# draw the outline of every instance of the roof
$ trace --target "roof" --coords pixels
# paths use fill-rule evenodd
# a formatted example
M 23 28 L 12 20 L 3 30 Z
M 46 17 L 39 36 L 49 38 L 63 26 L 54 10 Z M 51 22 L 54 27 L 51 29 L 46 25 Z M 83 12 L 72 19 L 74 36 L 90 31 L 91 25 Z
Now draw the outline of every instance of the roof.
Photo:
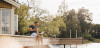
M 5 2 L 9 2 L 7 3 L 14 5 L 12 6 L 20 7 L 20 4 L 12 0 L 4 0 Z

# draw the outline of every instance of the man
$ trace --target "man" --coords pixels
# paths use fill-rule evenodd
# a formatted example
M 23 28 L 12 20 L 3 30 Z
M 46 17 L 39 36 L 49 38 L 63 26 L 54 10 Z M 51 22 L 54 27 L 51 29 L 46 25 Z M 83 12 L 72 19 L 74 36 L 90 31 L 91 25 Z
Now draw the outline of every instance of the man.
M 36 41 L 38 46 L 41 41 L 41 47 L 43 48 L 43 35 L 39 34 L 38 31 L 38 27 L 37 29 L 38 24 L 37 20 L 35 23 L 34 21 L 34 24 L 29 27 L 29 29 L 31 36 L 36 37 Z
M 38 27 L 38 22 L 36 22 L 38 21 L 34 22 L 34 24 L 30 26 L 29 25 L 30 36 L 36 37 L 38 34 L 38 30 L 37 25 Z

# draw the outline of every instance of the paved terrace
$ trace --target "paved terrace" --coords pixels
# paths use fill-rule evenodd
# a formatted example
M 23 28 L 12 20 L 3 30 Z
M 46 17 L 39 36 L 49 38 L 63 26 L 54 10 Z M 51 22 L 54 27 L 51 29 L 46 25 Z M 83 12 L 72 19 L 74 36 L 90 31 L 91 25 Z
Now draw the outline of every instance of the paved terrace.
M 16 36 L 12 35 L 14 36 L 8 35 L 0 35 L 0 40 L 5 40 L 7 38 L 13 39 L 19 42 L 22 46 L 26 48 L 29 47 L 31 48 L 32 46 L 36 46 L 36 41 L 35 37 L 26 36 L 14 35 Z M 57 44 L 61 44 L 59 45 L 64 44 L 68 45 L 73 44 L 82 44 L 82 38 L 43 38 L 43 45 Z

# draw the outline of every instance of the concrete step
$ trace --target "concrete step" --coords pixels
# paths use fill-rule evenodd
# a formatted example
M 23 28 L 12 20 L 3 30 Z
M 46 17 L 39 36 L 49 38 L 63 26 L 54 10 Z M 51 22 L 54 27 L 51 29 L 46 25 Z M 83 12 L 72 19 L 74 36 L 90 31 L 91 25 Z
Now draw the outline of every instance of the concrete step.
M 26 46 L 23 48 L 42 48 L 42 47 L 36 46 Z M 46 45 L 44 46 L 43 47 L 43 48 L 51 48 L 47 45 Z

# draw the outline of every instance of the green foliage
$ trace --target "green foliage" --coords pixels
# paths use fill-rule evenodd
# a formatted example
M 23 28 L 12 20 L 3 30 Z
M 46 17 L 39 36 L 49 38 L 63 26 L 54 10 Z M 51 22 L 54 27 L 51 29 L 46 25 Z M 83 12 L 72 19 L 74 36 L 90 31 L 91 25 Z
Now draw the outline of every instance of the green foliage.
M 94 24 L 93 23 L 92 28 L 91 36 L 95 38 L 100 38 L 100 24 Z
M 66 25 L 66 29 L 65 30 L 61 30 L 62 35 L 59 36 L 61 36 L 65 37 L 63 36 L 68 37 L 69 39 L 70 33 L 70 29 L 72 33 L 71 34 L 72 34 L 72 38 L 75 38 L 76 34 L 76 29 L 78 32 L 78 37 L 80 37 L 84 34 L 86 33 L 84 32 L 88 32 L 85 30 L 90 30 L 92 26 L 91 21 L 92 23 L 92 17 L 91 19 L 92 13 L 90 13 L 88 9 L 82 8 L 80 8 L 78 12 L 78 13 L 73 9 L 69 11 L 66 13 L 64 13 L 63 17 L 65 18 L 63 18 Z M 64 29 L 64 28 L 63 27 L 63 29 Z M 66 35 L 64 35 L 64 34 L 65 34 Z
M 100 43 L 100 39 L 97 39 L 95 38 L 94 42 L 99 43 Z
M 82 34 L 82 35 L 87 31 L 85 30 L 90 30 L 91 28 L 92 17 L 92 13 L 90 13 L 88 9 L 86 9 L 83 7 L 78 10 L 78 14 L 77 15 L 80 23 Z
M 39 26 L 40 31 L 39 29 L 40 32 L 44 31 L 44 33 L 45 31 L 44 36 L 49 37 L 53 37 L 54 35 L 58 36 L 60 33 L 59 27 L 61 26 L 65 28 L 66 27 L 62 17 L 60 16 L 55 17 L 57 18 L 52 18 L 52 16 L 48 16 L 49 17 L 44 17 L 45 20 L 46 18 L 46 20 L 42 21 L 41 20 L 41 24 Z M 49 18 L 51 17 L 51 20 Z M 48 21 L 47 19 L 49 19 Z
M 79 23 L 80 25 L 80 23 L 78 19 L 76 14 L 74 13 L 76 13 L 74 9 L 70 10 L 68 15 L 67 18 L 68 24 L 67 22 L 67 27 L 68 31 L 67 29 L 68 33 L 70 29 L 72 32 L 72 37 L 74 37 L 75 39 L 76 33 L 76 29 L 78 32 L 78 38 L 80 34 L 81 35 L 80 31 L 81 33 L 81 31 Z
M 18 7 L 15 11 L 15 14 L 19 15 L 18 16 L 18 27 L 19 33 L 20 31 L 22 35 L 25 31 L 26 33 L 28 29 L 28 25 L 27 22 L 28 22 L 27 18 L 29 15 L 28 11 L 29 9 L 30 8 L 25 5 L 21 5 L 19 9 Z
M 83 44 L 92 42 L 90 41 L 85 39 L 84 41 L 83 39 Z
M 66 28 L 66 24 L 64 22 L 63 17 L 59 16 L 58 16 L 57 17 L 53 19 L 53 20 L 50 24 L 52 25 L 54 29 L 52 30 L 56 30 L 52 32 L 56 32 L 55 35 L 57 36 L 61 33 L 59 27 L 64 27 L 60 29 Z
M 68 12 L 68 15 L 65 15 L 63 16 L 63 19 L 66 25 L 66 28 L 60 27 L 60 29 L 62 28 L 62 29 L 64 29 L 64 30 L 61 30 L 61 35 L 59 37 L 63 38 L 66 37 L 69 38 L 70 37 L 70 29 L 72 33 L 71 34 L 72 34 L 72 38 L 75 38 L 76 37 L 76 29 L 78 31 L 78 37 L 80 37 L 81 36 L 81 29 L 80 29 L 80 25 L 79 24 L 80 24 L 79 20 L 78 20 L 75 10 L 73 9 Z M 66 14 L 66 13 L 65 13 Z M 65 17 L 64 17 L 65 16 Z
M 83 38 L 90 41 L 94 41 L 94 38 L 92 37 L 87 33 L 83 35 Z

